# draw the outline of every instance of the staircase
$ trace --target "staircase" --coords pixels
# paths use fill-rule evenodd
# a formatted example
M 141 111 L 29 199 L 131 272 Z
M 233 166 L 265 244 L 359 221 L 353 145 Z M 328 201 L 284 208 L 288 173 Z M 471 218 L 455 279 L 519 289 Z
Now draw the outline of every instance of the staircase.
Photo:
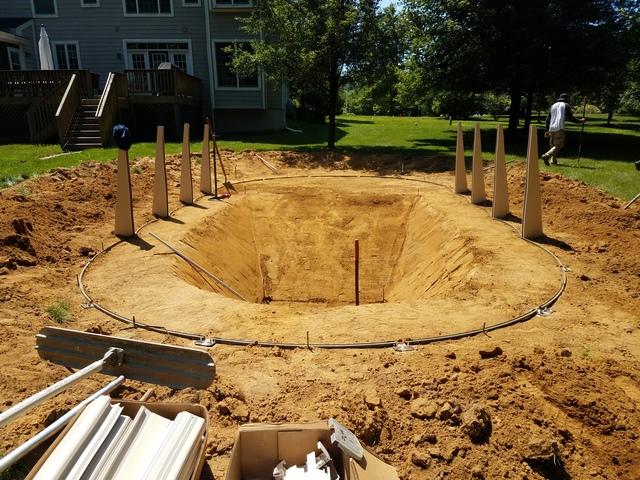
M 100 95 L 91 97 L 82 98 L 80 105 L 74 114 L 69 128 L 65 137 L 64 144 L 65 150 L 77 151 L 92 148 L 102 148 L 100 133 L 99 122 L 95 115 L 100 99 Z

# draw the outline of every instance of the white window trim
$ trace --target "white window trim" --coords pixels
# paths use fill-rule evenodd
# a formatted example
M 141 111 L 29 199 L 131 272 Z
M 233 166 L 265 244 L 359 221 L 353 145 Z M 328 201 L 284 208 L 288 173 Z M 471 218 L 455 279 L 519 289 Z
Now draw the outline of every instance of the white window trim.
M 254 7 L 253 0 L 251 0 L 247 3 L 240 3 L 236 4 L 235 1 L 237 0 L 231 0 L 231 3 L 218 3 L 217 0 L 209 0 L 211 4 L 211 8 L 225 9 L 223 8 L 234 9 L 249 8 Z
M 100 0 L 96 0 L 96 3 L 94 4 L 85 4 L 85 1 L 87 0 L 80 0 L 80 6 L 83 8 L 96 8 L 100 7 Z
M 182 39 L 128 39 L 122 39 L 124 60 L 125 64 L 125 70 L 133 70 L 133 66 L 130 64 L 127 46 L 127 43 L 158 43 L 162 42 L 171 43 L 188 43 L 187 62 L 187 70 L 186 74 L 193 76 L 194 69 L 192 44 L 191 39 L 182 38 Z
M 34 18 L 57 18 L 58 16 L 58 11 L 57 0 L 51 0 L 53 1 L 55 13 L 53 14 L 36 14 L 35 8 L 33 0 L 30 0 L 32 12 Z
M 201 0 L 197 0 L 197 3 L 186 3 L 185 0 L 182 0 L 182 6 L 185 7 L 189 8 L 190 7 L 201 7 Z
M 126 0 L 122 0 L 123 12 L 125 17 L 173 17 L 174 15 L 173 0 L 169 0 L 170 4 L 171 12 L 169 13 L 127 13 L 126 4 Z
M 218 86 L 218 69 L 217 58 L 215 58 L 216 52 L 215 43 L 250 43 L 252 39 L 240 39 L 236 38 L 234 39 L 216 39 L 212 40 L 212 47 L 214 74 L 214 88 L 219 91 L 262 91 L 262 75 L 260 69 L 257 74 L 258 80 L 258 87 L 236 87 Z
M 7 46 L 7 52 L 9 64 L 9 69 L 13 71 L 13 67 L 11 59 L 11 52 L 13 51 L 17 53 L 18 55 L 19 60 L 20 64 L 20 70 L 24 70 L 25 68 L 24 54 L 22 48 L 11 46 Z
M 80 49 L 78 41 L 58 41 L 56 42 L 51 42 L 54 64 L 56 69 L 60 69 L 60 65 L 59 67 L 58 62 L 56 47 L 58 45 L 64 45 L 73 44 L 75 45 L 78 59 L 78 70 L 82 70 L 82 65 Z

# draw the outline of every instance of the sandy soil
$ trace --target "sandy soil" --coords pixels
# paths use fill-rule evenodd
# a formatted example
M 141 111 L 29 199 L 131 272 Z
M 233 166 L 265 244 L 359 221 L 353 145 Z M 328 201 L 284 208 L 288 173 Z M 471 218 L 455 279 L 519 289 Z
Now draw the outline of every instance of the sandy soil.
M 200 402 L 210 410 L 210 427 L 205 478 L 222 478 L 238 424 L 246 422 L 300 422 L 335 417 L 352 429 L 369 448 L 398 469 L 402 479 L 451 478 L 589 478 L 632 479 L 640 477 L 640 204 L 623 211 L 621 201 L 559 175 L 541 174 L 545 234 L 540 243 L 570 268 L 568 287 L 549 315 L 473 338 L 418 347 L 415 351 L 299 349 L 216 346 L 210 350 L 217 363 L 217 381 L 206 391 L 154 388 L 157 400 Z M 139 320 L 206 335 L 303 342 L 308 331 L 312 342 L 395 340 L 421 337 L 496 323 L 538 306 L 559 288 L 560 272 L 549 254 L 517 238 L 524 174 L 520 164 L 508 168 L 512 216 L 506 224 L 489 219 L 488 209 L 470 205 L 467 197 L 450 194 L 451 174 L 442 171 L 453 159 L 421 158 L 403 159 L 417 183 L 385 178 L 348 178 L 354 175 L 395 175 L 401 160 L 391 155 L 351 157 L 322 153 L 261 153 L 278 168 L 277 176 L 343 175 L 347 178 L 313 178 L 241 183 L 248 179 L 274 176 L 253 153 L 223 153 L 238 192 L 225 201 L 199 199 L 198 206 L 177 209 L 170 220 L 146 225 L 137 241 L 120 243 L 96 259 L 83 280 L 91 296 L 102 304 Z M 190 346 L 190 341 L 137 329 L 85 308 L 75 278 L 89 257 L 112 244 L 115 165 L 87 163 L 76 169 L 63 169 L 0 192 L 0 403 L 2 410 L 67 374 L 67 369 L 40 360 L 34 349 L 34 335 L 42 326 L 54 324 L 44 310 L 59 298 L 70 302 L 71 316 L 64 327 Z M 0 453 L 29 438 L 106 380 L 98 375 L 1 430 Z M 132 175 L 137 226 L 150 220 L 153 159 L 138 159 Z M 229 283 L 250 302 L 243 302 L 190 268 L 148 234 L 157 233 Z M 353 306 L 353 239 L 361 243 L 361 307 Z M 170 206 L 178 208 L 179 159 L 169 159 Z M 150 386 L 128 381 L 117 395 L 138 399 Z M 17 477 L 34 463 L 38 452 L 13 470 Z

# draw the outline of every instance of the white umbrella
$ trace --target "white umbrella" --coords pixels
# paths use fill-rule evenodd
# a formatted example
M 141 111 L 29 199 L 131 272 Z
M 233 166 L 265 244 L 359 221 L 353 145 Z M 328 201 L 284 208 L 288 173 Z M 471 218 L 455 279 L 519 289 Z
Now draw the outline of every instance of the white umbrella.
M 44 26 L 41 26 L 40 34 L 40 38 L 38 42 L 38 46 L 40 61 L 40 70 L 54 70 L 53 58 L 49 38 L 45 29 Z

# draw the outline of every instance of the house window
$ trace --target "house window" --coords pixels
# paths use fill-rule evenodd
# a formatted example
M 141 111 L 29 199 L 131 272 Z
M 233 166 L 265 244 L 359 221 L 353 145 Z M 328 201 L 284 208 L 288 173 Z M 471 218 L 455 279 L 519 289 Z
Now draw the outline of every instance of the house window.
M 65 69 L 76 70 L 80 69 L 80 64 L 78 42 L 70 42 L 58 43 L 54 43 L 56 66 L 57 69 Z
M 172 0 L 124 0 L 125 8 L 125 15 L 172 15 Z
M 21 70 L 23 69 L 21 57 L 19 49 L 12 47 L 7 47 L 8 56 L 9 62 L 9 66 L 10 70 L 15 71 Z
M 57 17 L 57 7 L 56 0 L 31 0 L 32 4 L 32 9 L 34 17 Z
M 128 68 L 137 69 L 155 69 L 162 63 L 169 62 L 184 71 L 185 73 L 192 74 L 191 50 L 189 42 L 181 41 L 134 41 L 125 41 L 125 52 Z
M 231 6 L 235 5 L 240 6 L 246 6 L 251 5 L 251 0 L 214 0 L 217 7 L 218 6 Z
M 186 7 L 198 7 L 201 5 L 200 0 L 182 0 L 182 5 Z
M 250 42 L 215 42 L 216 72 L 216 82 L 218 88 L 239 88 L 254 89 L 259 88 L 259 77 L 257 69 L 253 72 L 249 74 L 242 74 L 233 70 L 232 63 L 234 52 L 243 49 L 251 49 Z
M 100 0 L 80 0 L 81 6 L 82 7 L 99 7 L 100 5 Z

